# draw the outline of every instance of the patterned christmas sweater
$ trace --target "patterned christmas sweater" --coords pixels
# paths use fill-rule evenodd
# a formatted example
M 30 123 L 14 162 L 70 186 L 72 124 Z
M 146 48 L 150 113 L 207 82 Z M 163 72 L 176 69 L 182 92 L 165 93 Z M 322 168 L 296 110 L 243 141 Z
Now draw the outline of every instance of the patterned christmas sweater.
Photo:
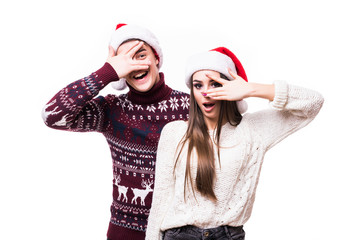
M 109 228 L 109 232 L 114 232 L 111 228 L 117 229 L 119 226 L 146 232 L 148 214 L 151 206 L 157 148 L 161 130 L 167 122 L 188 119 L 189 95 L 179 91 L 173 90 L 164 83 L 164 74 L 160 72 L 160 81 L 148 92 L 144 93 L 138 92 L 130 87 L 130 92 L 117 96 L 113 95 L 101 96 L 96 97 L 101 89 L 111 82 L 118 80 L 118 76 L 110 64 L 106 63 L 102 68 L 88 76 L 72 83 L 65 87 L 52 98 L 44 108 L 43 113 L 43 118 L 46 125 L 52 128 L 63 130 L 83 132 L 95 131 L 103 134 L 107 140 L 111 153 L 113 165 L 113 202 L 111 206 L 111 216 Z

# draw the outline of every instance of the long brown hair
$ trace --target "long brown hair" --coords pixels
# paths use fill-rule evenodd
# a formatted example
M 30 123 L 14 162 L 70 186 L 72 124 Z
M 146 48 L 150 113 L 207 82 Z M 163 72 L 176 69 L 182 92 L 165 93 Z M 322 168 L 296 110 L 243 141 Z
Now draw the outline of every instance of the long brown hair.
M 193 88 L 191 86 L 190 99 L 189 119 L 187 131 L 179 144 L 181 147 L 175 163 L 174 172 L 181 153 L 186 142 L 188 142 L 188 146 L 186 167 L 184 183 L 184 199 L 185 197 L 185 190 L 189 181 L 194 194 L 194 188 L 190 172 L 191 156 L 194 149 L 196 151 L 198 161 L 197 165 L 196 184 L 196 189 L 204 196 L 208 197 L 212 200 L 216 201 L 217 199 L 214 190 L 214 181 L 216 177 L 215 168 L 215 154 L 212 142 L 207 127 L 205 123 L 203 114 L 194 97 Z M 216 133 L 214 137 L 219 162 L 220 164 L 220 147 L 219 142 L 223 120 L 225 120 L 234 126 L 238 125 L 241 121 L 242 117 L 237 108 L 235 101 L 221 101 L 219 116 L 216 129 Z M 220 74 L 222 78 L 227 79 L 223 74 Z

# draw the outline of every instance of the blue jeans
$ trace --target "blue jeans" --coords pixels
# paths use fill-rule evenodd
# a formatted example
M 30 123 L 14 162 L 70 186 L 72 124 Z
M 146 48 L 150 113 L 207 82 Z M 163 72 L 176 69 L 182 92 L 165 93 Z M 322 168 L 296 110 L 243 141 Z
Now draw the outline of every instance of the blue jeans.
M 222 226 L 214 228 L 207 229 L 203 229 L 192 226 L 182 226 L 184 227 L 175 228 L 167 230 L 164 233 L 163 240 L 245 240 L 245 232 L 242 226 L 238 227 Z

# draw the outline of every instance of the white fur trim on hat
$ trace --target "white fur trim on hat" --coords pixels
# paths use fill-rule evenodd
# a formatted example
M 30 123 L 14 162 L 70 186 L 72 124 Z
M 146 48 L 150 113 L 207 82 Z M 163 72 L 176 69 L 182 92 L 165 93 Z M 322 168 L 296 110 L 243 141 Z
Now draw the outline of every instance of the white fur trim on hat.
M 124 42 L 130 39 L 137 39 L 141 40 L 145 42 L 153 48 L 156 53 L 159 62 L 158 65 L 159 69 L 162 65 L 163 61 L 163 54 L 158 40 L 152 32 L 145 28 L 140 26 L 134 25 L 124 25 L 120 27 L 113 33 L 109 44 L 116 52 L 119 46 Z M 125 89 L 126 87 L 125 79 L 120 79 L 118 83 L 111 84 L 115 89 L 120 90 Z
M 190 89 L 192 85 L 192 75 L 196 72 L 202 70 L 211 70 L 219 72 L 223 74 L 231 80 L 235 79 L 229 74 L 228 69 L 229 68 L 234 72 L 236 72 L 235 65 L 231 59 L 231 58 L 221 53 L 214 51 L 208 51 L 191 56 L 188 60 L 185 72 L 185 83 Z

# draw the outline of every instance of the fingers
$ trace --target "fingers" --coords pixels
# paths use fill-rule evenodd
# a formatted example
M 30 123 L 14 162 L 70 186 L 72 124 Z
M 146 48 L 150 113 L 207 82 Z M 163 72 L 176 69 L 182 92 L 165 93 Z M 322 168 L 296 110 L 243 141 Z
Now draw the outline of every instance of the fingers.
M 132 67 L 137 66 L 141 68 L 142 69 L 146 69 L 150 67 L 151 63 L 152 62 L 148 59 L 143 59 L 145 60 L 131 60 L 131 63 L 130 64 Z
M 141 60 L 132 60 L 131 63 L 133 65 L 151 65 L 151 60 L 149 59 L 143 59 Z
M 235 79 L 239 76 L 235 73 L 229 68 L 228 67 L 228 71 L 231 76 Z
M 131 71 L 146 70 L 150 68 L 151 62 L 147 60 L 143 60 L 141 61 L 137 61 L 131 64 L 130 69 Z
M 218 93 L 210 93 L 205 96 L 215 100 L 227 100 L 222 98 L 226 97 L 224 96 L 226 95 L 221 95 Z
M 220 77 L 218 77 L 214 75 L 210 74 L 206 74 L 206 76 L 215 81 L 221 84 L 222 85 L 223 85 L 227 82 L 229 81 L 224 79 L 223 79 Z
M 109 51 L 108 58 L 115 56 L 115 51 L 111 45 L 109 45 Z
M 221 77 L 210 74 L 206 74 L 206 76 L 215 81 L 223 86 L 223 87 L 219 87 L 211 89 L 208 89 L 206 92 L 207 96 L 212 97 L 216 95 L 214 94 L 219 94 L 220 92 L 224 92 L 225 88 L 224 87 L 230 81 L 221 78 Z
M 132 41 L 127 44 L 126 47 L 122 48 L 118 53 L 119 56 L 121 54 L 126 55 L 130 57 L 133 58 L 133 57 L 137 52 L 144 44 L 144 42 L 143 41 L 135 40 L 137 41 Z
M 226 91 L 222 90 L 222 88 L 217 88 L 215 89 L 210 89 L 207 91 L 206 92 L 206 96 L 211 98 L 223 96 L 226 94 Z
M 245 81 L 242 77 L 233 72 L 229 67 L 228 70 L 228 71 L 233 78 L 236 79 L 240 79 L 244 81 Z
M 141 48 L 144 44 L 144 42 L 142 41 L 137 41 L 133 44 L 135 45 L 129 46 L 129 48 L 127 54 L 128 55 L 129 55 L 132 59 L 135 55 Z

